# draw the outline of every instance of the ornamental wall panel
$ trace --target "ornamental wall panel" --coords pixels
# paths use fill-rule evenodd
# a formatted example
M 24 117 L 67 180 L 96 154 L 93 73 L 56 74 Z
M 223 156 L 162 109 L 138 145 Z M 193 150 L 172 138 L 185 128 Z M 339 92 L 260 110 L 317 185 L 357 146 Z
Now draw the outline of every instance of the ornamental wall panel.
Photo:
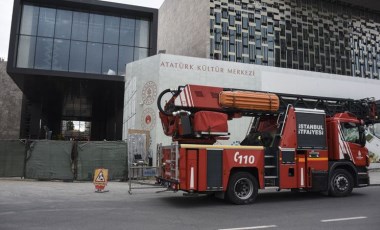
M 372 12 L 335 1 L 309 0 L 210 0 L 210 44 L 209 57 L 213 59 L 256 64 L 345 75 L 366 78 L 379 79 L 380 69 L 380 17 L 378 13 Z

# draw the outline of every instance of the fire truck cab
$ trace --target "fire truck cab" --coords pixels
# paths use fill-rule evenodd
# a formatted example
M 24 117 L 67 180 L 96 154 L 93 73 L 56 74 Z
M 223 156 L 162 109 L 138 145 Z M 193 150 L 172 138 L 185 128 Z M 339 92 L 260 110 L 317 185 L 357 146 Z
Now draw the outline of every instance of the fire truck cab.
M 235 204 L 248 204 L 254 202 L 258 194 L 258 189 L 271 188 L 326 192 L 333 196 L 348 196 L 354 188 L 366 186 L 370 184 L 367 168 L 369 164 L 368 151 L 365 147 L 365 124 L 377 121 L 377 102 L 371 99 L 356 101 L 349 99 L 338 99 L 307 96 L 279 94 L 246 90 L 194 85 L 187 85 L 174 90 L 164 90 L 157 100 L 164 133 L 173 138 L 173 144 L 169 146 L 160 146 L 158 155 L 160 171 L 156 181 L 174 192 L 180 190 L 190 193 L 213 193 L 230 201 Z M 241 132 L 248 133 L 239 145 L 216 145 L 216 141 L 228 139 L 228 120 L 237 119 L 243 116 L 252 116 L 252 123 L 247 127 L 241 127 Z M 172 93 L 171 97 L 162 108 L 161 102 L 162 95 Z

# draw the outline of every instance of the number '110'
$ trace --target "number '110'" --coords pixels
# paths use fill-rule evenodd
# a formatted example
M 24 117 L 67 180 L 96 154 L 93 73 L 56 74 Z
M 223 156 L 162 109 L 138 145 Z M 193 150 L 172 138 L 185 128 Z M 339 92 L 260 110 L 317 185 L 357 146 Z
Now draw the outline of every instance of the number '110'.
M 234 161 L 240 164 L 253 164 L 255 160 L 255 157 L 252 155 L 240 155 L 239 151 L 238 153 L 237 151 L 234 156 Z

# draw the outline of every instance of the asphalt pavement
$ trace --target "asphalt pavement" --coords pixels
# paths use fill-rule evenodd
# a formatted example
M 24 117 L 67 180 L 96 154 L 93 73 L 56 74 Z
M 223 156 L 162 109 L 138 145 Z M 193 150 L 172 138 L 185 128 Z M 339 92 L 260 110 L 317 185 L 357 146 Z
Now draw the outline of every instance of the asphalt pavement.
M 122 182 L 109 182 L 105 193 L 95 193 L 95 188 L 91 182 L 51 182 L 12 178 L 6 179 L 0 179 L 0 230 L 36 229 L 40 230 L 49 229 L 89 229 L 93 230 L 102 229 L 163 229 L 167 230 L 176 229 L 222 229 L 227 230 L 250 229 L 335 229 L 349 230 L 364 229 L 379 229 L 380 223 L 380 164 L 372 164 L 370 170 L 371 186 L 354 190 L 350 197 L 334 198 L 315 193 L 300 192 L 296 193 L 286 190 L 279 192 L 272 190 L 260 190 L 258 198 L 254 204 L 242 206 L 233 205 L 217 198 L 205 196 L 191 197 L 183 196 L 183 192 L 161 192 L 163 188 L 145 189 L 132 189 L 132 195 L 128 194 L 128 183 Z
M 102 193 L 96 193 L 93 184 L 89 182 L 76 182 L 72 183 L 58 182 L 49 182 L 15 179 L 0 179 L 0 230 L 29 229 L 37 230 L 52 229 L 62 230 L 71 229 L 90 230 L 105 229 L 141 229 L 145 230 L 154 229 L 163 229 L 167 230 L 176 229 L 226 229 L 230 230 L 245 229 L 290 229 L 294 230 L 315 229 L 335 229 L 353 230 L 361 229 L 372 230 L 379 229 L 380 223 L 380 204 L 379 200 L 380 186 L 375 186 L 355 189 L 350 197 L 336 198 L 329 197 L 316 193 L 297 192 L 266 190 L 261 191 L 256 202 L 252 205 L 238 206 L 209 196 L 186 197 L 180 192 L 175 193 L 171 192 L 155 193 L 164 189 L 149 189 L 133 190 L 132 196 L 128 194 L 128 183 L 122 182 L 110 182 L 106 188 L 110 192 Z M 370 172 L 377 177 L 379 172 Z

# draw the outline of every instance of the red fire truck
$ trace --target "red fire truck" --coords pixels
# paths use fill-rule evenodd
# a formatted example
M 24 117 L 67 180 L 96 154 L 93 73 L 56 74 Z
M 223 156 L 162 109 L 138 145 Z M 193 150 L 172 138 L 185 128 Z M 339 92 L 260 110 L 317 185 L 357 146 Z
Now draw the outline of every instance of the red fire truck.
M 158 153 L 159 171 L 157 178 L 158 183 L 174 191 L 182 190 L 191 194 L 203 193 L 225 198 L 235 204 L 248 204 L 254 202 L 258 194 L 258 189 L 273 188 L 326 192 L 333 196 L 348 196 L 354 188 L 368 186 L 370 183 L 367 168 L 369 164 L 368 151 L 365 147 L 365 125 L 379 121 L 378 117 L 380 102 L 370 98 L 359 100 L 274 93 L 196 85 L 186 85 L 174 90 L 168 89 L 160 94 L 157 101 L 164 133 L 172 138 L 173 144 L 169 146 L 160 146 Z M 244 116 L 252 117 L 249 127 L 241 127 L 241 132 L 248 133 L 239 145 L 216 145 L 219 140 L 229 139 L 228 120 L 237 119 Z M 167 93 L 171 96 L 164 105 L 161 101 Z

